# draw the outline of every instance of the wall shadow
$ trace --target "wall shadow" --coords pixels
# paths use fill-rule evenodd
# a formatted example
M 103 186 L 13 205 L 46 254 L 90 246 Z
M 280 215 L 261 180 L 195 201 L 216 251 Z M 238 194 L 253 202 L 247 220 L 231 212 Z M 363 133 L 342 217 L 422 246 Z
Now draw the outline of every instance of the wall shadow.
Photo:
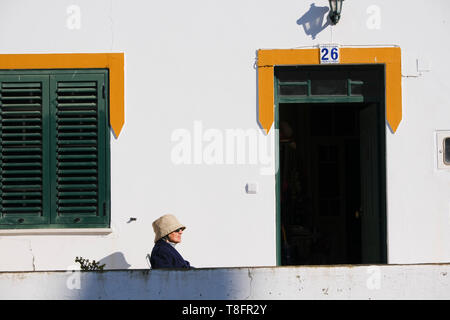
M 115 252 L 99 260 L 99 265 L 105 264 L 105 270 L 116 269 L 128 269 L 131 265 L 127 262 L 123 253 L 121 252 Z
M 308 11 L 301 16 L 297 21 L 297 24 L 303 27 L 305 34 L 309 36 L 314 40 L 318 34 L 331 24 L 330 17 L 325 14 L 329 11 L 329 7 L 317 7 L 313 2 Z M 323 24 L 324 20 L 327 21 Z

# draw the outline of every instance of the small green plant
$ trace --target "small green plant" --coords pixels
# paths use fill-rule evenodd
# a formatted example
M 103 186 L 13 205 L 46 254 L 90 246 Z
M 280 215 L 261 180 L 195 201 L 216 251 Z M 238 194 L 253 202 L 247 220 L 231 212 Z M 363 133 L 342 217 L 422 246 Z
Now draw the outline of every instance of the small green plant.
M 89 259 L 84 259 L 81 257 L 76 257 L 74 261 L 80 263 L 81 269 L 83 271 L 103 271 L 105 264 L 99 265 L 99 262 L 97 262 L 94 260 L 91 262 L 89 262 Z

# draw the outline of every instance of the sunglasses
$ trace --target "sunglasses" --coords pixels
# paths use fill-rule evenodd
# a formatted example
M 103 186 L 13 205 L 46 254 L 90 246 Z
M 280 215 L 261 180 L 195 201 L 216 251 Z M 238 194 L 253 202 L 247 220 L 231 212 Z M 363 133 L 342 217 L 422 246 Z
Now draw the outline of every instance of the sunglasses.
M 173 231 L 174 232 L 180 233 L 179 232 L 184 230 L 184 228 L 179 228 Z

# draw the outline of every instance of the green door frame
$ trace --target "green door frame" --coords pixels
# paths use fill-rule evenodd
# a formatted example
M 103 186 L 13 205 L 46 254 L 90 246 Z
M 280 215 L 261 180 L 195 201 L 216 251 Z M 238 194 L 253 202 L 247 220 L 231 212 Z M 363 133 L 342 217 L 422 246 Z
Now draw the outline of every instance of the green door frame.
M 280 103 L 286 104 L 293 103 L 366 103 L 372 102 L 379 104 L 379 109 L 383 112 L 378 112 L 377 125 L 378 129 L 383 128 L 383 130 L 378 130 L 379 156 L 379 178 L 381 188 L 380 193 L 380 210 L 381 214 L 380 219 L 381 224 L 380 229 L 380 263 L 387 263 L 387 249 L 386 194 L 386 147 L 385 136 L 387 120 L 386 121 L 385 98 L 385 81 L 386 68 L 384 64 L 382 82 L 380 88 L 382 88 L 376 97 L 352 96 L 349 94 L 346 96 L 311 96 L 310 89 L 307 96 L 298 96 L 280 97 L 279 92 L 279 81 L 277 77 L 277 72 L 274 72 L 274 115 L 275 137 L 275 168 L 277 168 L 275 180 L 276 188 L 276 265 L 281 266 L 281 207 L 280 195 L 281 197 L 280 164 L 279 141 L 279 107 Z M 363 68 L 369 65 L 359 65 Z M 275 68 L 282 68 L 282 66 L 275 66 Z M 307 68 L 312 66 L 304 66 Z

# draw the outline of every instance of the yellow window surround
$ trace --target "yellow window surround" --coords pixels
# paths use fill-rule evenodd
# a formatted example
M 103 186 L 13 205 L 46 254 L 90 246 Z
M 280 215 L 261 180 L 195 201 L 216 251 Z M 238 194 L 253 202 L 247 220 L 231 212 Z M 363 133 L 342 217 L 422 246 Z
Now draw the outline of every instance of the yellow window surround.
M 105 68 L 109 69 L 110 101 L 110 125 L 116 137 L 118 137 L 124 124 L 124 53 L 68 53 L 66 54 L 0 54 L 0 69 L 72 69 L 95 68 Z
M 340 48 L 340 64 L 385 64 L 386 80 L 386 118 L 392 131 L 396 131 L 402 119 L 401 65 L 401 51 L 399 47 L 354 48 Z M 283 65 L 319 65 L 319 48 L 315 49 L 278 49 L 258 50 L 258 88 L 259 110 L 259 122 L 268 134 L 274 121 L 274 66 Z

